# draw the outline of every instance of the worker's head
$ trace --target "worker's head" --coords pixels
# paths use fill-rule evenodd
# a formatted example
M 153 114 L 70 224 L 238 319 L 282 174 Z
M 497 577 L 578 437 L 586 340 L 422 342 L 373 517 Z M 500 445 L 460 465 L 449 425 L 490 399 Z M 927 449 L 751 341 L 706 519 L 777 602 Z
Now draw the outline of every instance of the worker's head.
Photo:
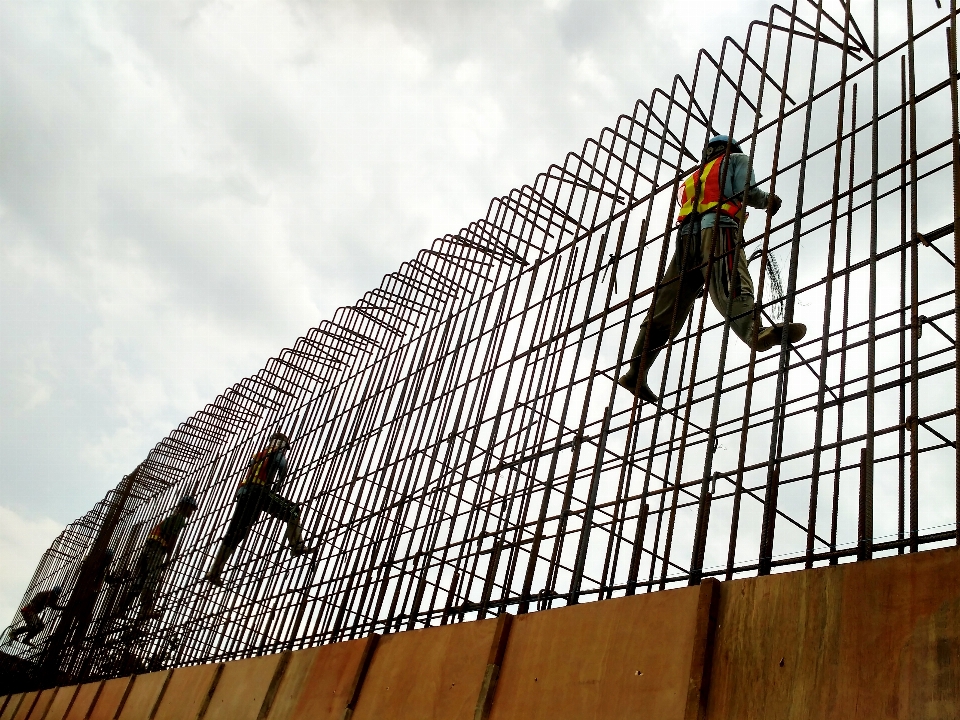
M 58 585 L 53 587 L 50 592 L 51 592 L 51 597 L 55 598 L 59 597 L 62 592 L 62 587 Z
M 288 448 L 290 444 L 289 438 L 283 433 L 278 431 L 273 434 L 270 438 L 270 443 L 273 444 L 278 445 L 281 447 Z
M 731 140 L 728 135 L 718 135 L 711 138 L 704 149 L 704 159 L 709 159 L 727 151 L 729 145 L 729 153 L 743 153 L 741 146 L 735 140 Z
M 194 498 L 190 495 L 186 495 L 181 498 L 177 506 L 177 510 L 183 515 L 188 516 L 192 514 L 197 508 L 197 504 Z

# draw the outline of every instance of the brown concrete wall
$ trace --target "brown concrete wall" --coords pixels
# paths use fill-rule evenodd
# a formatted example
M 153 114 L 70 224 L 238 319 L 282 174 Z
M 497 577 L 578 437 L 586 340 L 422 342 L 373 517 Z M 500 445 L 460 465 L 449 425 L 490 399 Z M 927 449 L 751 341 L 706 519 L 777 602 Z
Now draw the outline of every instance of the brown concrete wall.
M 44 720 L 62 720 L 73 701 L 79 686 L 75 685 L 60 688 L 54 697 Z
M 0 715 L 0 720 L 12 720 L 14 714 L 18 708 L 19 703 L 24 693 L 18 693 L 10 696 Z
M 743 719 L 814 718 L 852 720 L 960 718 L 960 552 L 954 548 L 722 584 L 708 711 L 709 720 Z
M 291 654 L 267 716 L 267 720 L 340 720 L 353 694 L 363 660 L 372 642 L 371 638 L 362 639 L 302 650 Z
M 477 622 L 457 624 L 382 636 L 374 654 L 353 714 L 353 720 L 455 720 L 473 720 L 498 626 L 496 618 Z
M 42 691 L 39 696 L 30 714 L 23 716 L 28 720 L 43 720 L 58 689 L 59 688 L 51 688 Z
M 80 686 L 73 701 L 65 715 L 63 716 L 63 720 L 86 720 L 92 704 L 103 683 L 99 682 L 92 682 Z M 48 716 L 47 720 L 54 720 Z
M 286 653 L 247 659 L 226 664 L 214 691 L 203 720 L 257 720 L 266 695 L 276 674 L 278 669 L 283 670 L 289 657 Z
M 364 639 L 220 665 L 212 664 L 76 686 L 12 697 L 0 714 L 0 720 L 340 720 L 352 714 L 354 720 L 548 720 L 618 718 L 697 720 L 957 720 L 960 716 L 960 549 L 949 549 L 724 583 L 709 580 L 701 586 L 581 605 L 516 617 L 500 618 Z
M 156 705 L 158 699 L 166 686 L 166 682 L 173 671 L 162 671 L 134 677 L 126 699 L 122 705 L 118 720 L 150 720 L 151 713 Z M 99 717 L 101 704 L 99 700 L 95 712 Z M 104 714 L 103 720 L 108 720 Z
M 105 681 L 96 698 L 93 707 L 87 720 L 114 720 L 127 694 L 129 688 L 132 696 L 132 688 L 129 684 L 133 681 L 133 677 L 125 677 Z M 82 717 L 74 717 L 72 711 L 70 720 L 86 720 Z M 163 676 L 167 673 L 159 673 Z
M 34 691 L 25 694 L 21 699 L 20 703 L 12 716 L 12 720 L 26 720 L 30 712 L 33 708 L 39 692 Z
M 621 598 L 521 616 L 514 619 L 493 701 L 490 720 L 581 720 L 607 718 L 628 718 L 668 720 L 696 717 L 703 666 L 708 615 L 716 582 L 697 587 Z
M 223 667 L 219 664 L 208 664 L 175 669 L 153 718 L 144 720 L 195 720 L 200 717 L 208 701 Z

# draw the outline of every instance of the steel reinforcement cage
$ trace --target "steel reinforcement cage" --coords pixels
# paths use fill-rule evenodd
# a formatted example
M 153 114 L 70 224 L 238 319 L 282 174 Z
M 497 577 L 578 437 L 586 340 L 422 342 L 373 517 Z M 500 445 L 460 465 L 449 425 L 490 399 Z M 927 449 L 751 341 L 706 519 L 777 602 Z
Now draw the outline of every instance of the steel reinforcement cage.
M 958 211 L 956 8 L 933 1 L 797 1 L 750 25 L 743 43 L 726 37 L 717 55 L 701 50 L 690 78 L 678 76 L 530 184 L 491 201 L 486 217 L 432 243 L 352 306 L 343 308 L 176 428 L 95 509 L 66 529 L 44 556 L 23 599 L 59 583 L 68 604 L 87 592 L 89 609 L 54 619 L 32 649 L 14 642 L 5 649 L 77 679 L 262 654 L 346 639 L 693 584 L 706 576 L 730 578 L 869 558 L 958 542 L 956 222 Z M 777 216 L 754 209 L 742 232 L 763 323 L 801 320 L 810 328 L 805 339 L 759 354 L 740 341 L 704 295 L 649 374 L 660 404 L 639 403 L 616 384 L 677 243 L 678 183 L 698 167 L 704 142 L 716 133 L 734 136 L 751 158 L 758 185 L 784 198 Z M 264 518 L 229 561 L 222 589 L 202 580 L 234 509 L 234 494 L 251 455 L 278 429 L 293 438 L 285 495 L 298 503 L 315 556 L 291 557 L 276 519 Z M 119 588 L 84 569 L 110 546 L 113 576 L 131 568 L 147 533 L 187 492 L 199 502 L 161 578 L 158 617 L 141 623 L 115 613 Z

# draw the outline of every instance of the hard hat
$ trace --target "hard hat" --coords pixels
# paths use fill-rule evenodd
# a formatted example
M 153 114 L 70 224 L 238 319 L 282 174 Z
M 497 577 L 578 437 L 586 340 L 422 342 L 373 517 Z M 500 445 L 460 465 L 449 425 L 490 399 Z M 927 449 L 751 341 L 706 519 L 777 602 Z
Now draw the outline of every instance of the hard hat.
M 731 140 L 729 136 L 725 135 L 717 135 L 710 139 L 707 144 L 707 148 L 717 145 L 722 145 L 726 146 L 729 142 L 729 151 L 735 153 L 744 153 L 741 147 L 735 140 Z
M 289 438 L 283 433 L 278 431 L 273 434 L 270 438 L 271 441 L 276 440 L 282 440 L 285 444 L 289 445 L 290 443 Z
M 192 509 L 197 509 L 197 503 L 193 497 L 189 495 L 185 495 L 180 499 L 178 503 L 178 507 L 182 507 L 186 506 Z
M 51 589 L 51 593 L 54 595 L 60 595 L 62 592 L 62 587 L 58 585 L 59 586 L 55 586 Z

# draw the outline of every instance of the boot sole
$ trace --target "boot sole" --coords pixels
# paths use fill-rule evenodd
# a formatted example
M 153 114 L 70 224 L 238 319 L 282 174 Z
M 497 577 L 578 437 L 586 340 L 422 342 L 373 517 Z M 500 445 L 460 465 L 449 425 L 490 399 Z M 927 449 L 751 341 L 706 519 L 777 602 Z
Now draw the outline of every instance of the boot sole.
M 765 337 L 766 339 L 762 341 L 758 338 L 757 347 L 757 352 L 765 352 L 782 343 L 782 328 L 777 332 L 770 332 Z M 791 345 L 797 343 L 805 337 L 807 329 L 804 323 L 791 323 L 788 329 L 788 341 Z
M 636 398 L 637 398 L 643 402 L 647 402 L 656 405 L 659 399 L 645 383 L 639 387 L 635 386 L 631 388 L 622 377 L 617 380 L 617 384 L 632 394 Z

